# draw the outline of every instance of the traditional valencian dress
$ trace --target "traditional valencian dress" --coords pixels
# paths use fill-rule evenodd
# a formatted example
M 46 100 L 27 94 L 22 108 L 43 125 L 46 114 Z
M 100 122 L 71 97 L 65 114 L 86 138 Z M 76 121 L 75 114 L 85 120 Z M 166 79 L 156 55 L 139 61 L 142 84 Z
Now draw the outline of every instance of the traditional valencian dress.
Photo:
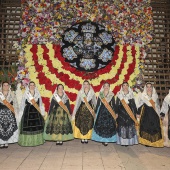
M 0 93 L 0 145 L 6 145 L 10 143 L 14 143 L 18 142 L 18 125 L 17 127 L 18 113 L 19 109 L 18 108 L 18 104 L 16 98 L 16 97 L 12 91 L 10 90 L 9 89 L 8 95 L 5 97 L 2 92 L 1 90 Z
M 124 94 L 122 87 L 121 86 L 121 90 L 118 92 L 116 102 L 118 116 L 117 121 L 118 125 L 117 130 L 117 144 L 124 145 L 131 145 L 138 144 L 138 140 L 137 133 L 135 126 L 135 123 L 137 128 L 138 123 L 136 119 L 137 110 L 133 94 L 133 92 L 129 86 L 129 90 L 128 94 Z
M 74 139 L 72 126 L 71 121 L 71 113 L 69 99 L 65 92 L 63 90 L 63 96 L 59 96 L 57 93 L 57 90 L 55 90 L 55 91 L 52 98 L 50 107 L 47 120 L 46 120 L 44 132 L 44 138 L 45 140 L 56 141 L 66 141 Z
M 169 93 L 165 98 L 163 102 L 160 115 L 163 117 L 164 117 L 163 123 L 164 139 L 164 146 L 169 147 L 170 147 L 170 114 L 169 110 L 170 106 L 170 90 Z
M 21 118 L 20 125 L 20 131 L 18 144 L 22 146 L 35 146 L 40 145 L 44 143 L 43 135 L 44 127 L 44 120 L 43 116 L 45 115 L 44 110 L 44 108 L 40 94 L 37 88 L 35 88 L 34 95 L 34 96 L 31 95 L 29 91 L 29 90 L 28 86 L 24 94 L 21 102 L 20 113 L 20 120 Z
M 96 113 L 96 117 L 94 126 L 92 136 L 92 140 L 99 142 L 107 143 L 110 142 L 116 142 L 117 139 L 116 134 L 116 111 L 115 100 L 113 92 L 111 91 L 110 90 L 106 97 L 105 95 L 104 97 L 103 89 L 103 87 L 99 94 L 98 101 L 97 99 Z
M 94 123 L 94 119 L 95 115 L 94 110 L 96 106 L 96 97 L 94 91 L 90 85 L 90 89 L 88 93 L 89 94 L 85 94 L 83 85 L 77 96 L 76 102 L 73 113 L 72 117 L 74 130 L 74 136 L 75 138 L 84 139 L 91 139 L 92 131 Z
M 152 92 L 152 97 L 148 96 L 147 93 L 146 89 L 146 85 L 145 84 L 144 90 L 139 97 L 137 102 L 136 102 L 138 109 L 138 114 L 140 114 L 139 133 L 139 143 L 143 144 L 144 145 L 156 147 L 163 147 L 163 142 L 162 127 L 162 123 L 159 117 L 160 112 L 160 108 L 159 103 L 158 96 L 156 92 L 154 86 Z

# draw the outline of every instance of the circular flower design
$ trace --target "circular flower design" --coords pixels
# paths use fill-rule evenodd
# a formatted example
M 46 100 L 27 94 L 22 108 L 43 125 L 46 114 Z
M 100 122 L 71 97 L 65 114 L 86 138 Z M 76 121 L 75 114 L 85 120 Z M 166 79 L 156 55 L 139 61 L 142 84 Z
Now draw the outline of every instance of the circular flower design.
M 78 70 L 90 72 L 100 69 L 106 66 L 111 61 L 113 57 L 115 44 L 115 40 L 113 39 L 112 34 L 107 31 L 106 31 L 105 27 L 96 23 L 92 22 L 82 22 L 74 25 L 66 30 L 65 33 L 62 38 L 62 54 L 66 61 L 70 63 L 70 65 L 78 69 Z

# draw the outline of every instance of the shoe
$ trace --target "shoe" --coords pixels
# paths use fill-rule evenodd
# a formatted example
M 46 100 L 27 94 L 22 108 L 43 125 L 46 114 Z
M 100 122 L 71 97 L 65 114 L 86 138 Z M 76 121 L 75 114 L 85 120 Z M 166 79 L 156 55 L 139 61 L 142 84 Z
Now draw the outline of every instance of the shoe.
M 60 145 L 59 140 L 58 142 L 57 140 L 56 145 Z
M 8 148 L 8 144 L 6 144 L 5 143 L 4 148 Z
M 101 143 L 105 146 L 107 146 L 109 144 L 105 142 L 106 143 Z
M 60 142 L 59 145 L 63 145 L 63 142 Z
M 81 139 L 81 143 L 84 144 L 85 142 L 84 138 L 82 141 Z
M 5 148 L 5 145 L 3 143 L 1 146 L 0 144 L 0 149 L 1 149 Z
M 88 140 L 83 141 L 87 144 L 88 144 Z

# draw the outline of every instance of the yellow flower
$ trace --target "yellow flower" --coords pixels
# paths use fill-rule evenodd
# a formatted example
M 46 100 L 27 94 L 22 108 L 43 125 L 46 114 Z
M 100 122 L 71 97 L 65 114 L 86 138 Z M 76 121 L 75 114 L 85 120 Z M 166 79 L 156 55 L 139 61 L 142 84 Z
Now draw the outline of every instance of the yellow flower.
M 25 74 L 24 70 L 22 73 L 21 71 L 21 74 L 25 75 Z
M 37 11 L 39 13 L 43 10 L 40 8 L 38 8 Z
M 62 0 L 61 5 L 62 8 L 65 7 L 65 2 L 63 1 Z
M 59 19 L 63 18 L 62 17 L 62 15 L 60 14 L 56 17 Z
M 115 11 L 116 16 L 119 12 L 118 10 L 115 10 Z
M 90 17 L 90 20 L 93 21 L 95 19 L 96 15 L 94 14 L 93 13 Z

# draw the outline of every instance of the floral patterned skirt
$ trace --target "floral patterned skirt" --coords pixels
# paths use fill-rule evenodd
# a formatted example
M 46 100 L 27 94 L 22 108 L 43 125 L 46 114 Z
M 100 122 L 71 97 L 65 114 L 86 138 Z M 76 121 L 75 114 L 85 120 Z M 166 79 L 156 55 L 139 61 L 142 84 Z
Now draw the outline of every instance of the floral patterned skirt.
M 10 143 L 14 143 L 18 141 L 18 129 L 16 120 L 15 116 L 5 105 L 1 104 L 0 105 L 0 127 L 1 125 L 0 132 L 0 144 Z
M 69 117 L 67 113 L 60 107 L 60 106 L 56 108 L 58 109 L 52 111 L 48 117 L 45 124 L 44 133 L 44 138 L 45 140 L 56 141 L 65 141 L 74 139 L 73 135 L 73 131 L 71 122 Z

